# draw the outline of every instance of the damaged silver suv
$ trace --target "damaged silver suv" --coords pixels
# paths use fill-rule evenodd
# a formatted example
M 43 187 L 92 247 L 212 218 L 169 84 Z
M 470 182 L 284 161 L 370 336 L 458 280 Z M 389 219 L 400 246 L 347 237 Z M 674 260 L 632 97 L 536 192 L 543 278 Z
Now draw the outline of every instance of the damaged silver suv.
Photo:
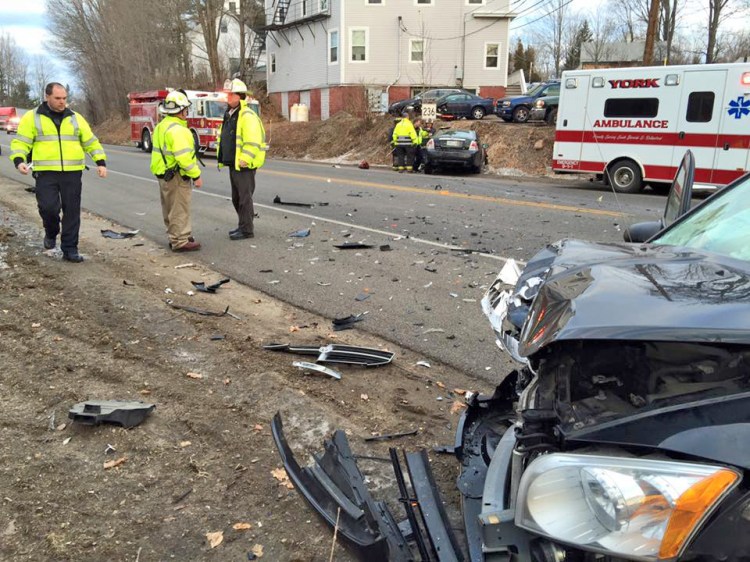
M 424 451 L 404 455 L 413 491 L 408 490 L 398 457 L 393 462 L 402 498 L 408 498 L 407 523 L 398 523 L 385 504 L 370 497 L 343 432 L 336 432 L 311 467 L 300 468 L 284 439 L 280 416 L 274 420 L 274 435 L 291 480 L 305 498 L 332 526 L 340 512 L 339 532 L 362 560 L 511 561 L 530 562 L 709 561 L 750 561 L 750 269 L 750 173 L 689 210 L 695 163 L 688 152 L 676 174 L 662 220 L 629 228 L 625 244 L 600 244 L 565 239 L 544 249 L 520 271 L 509 261 L 483 299 L 483 306 L 501 346 L 518 364 L 490 396 L 473 395 L 459 424 L 454 451 L 461 468 L 457 483 L 461 495 L 466 544 L 459 544 L 444 513 Z

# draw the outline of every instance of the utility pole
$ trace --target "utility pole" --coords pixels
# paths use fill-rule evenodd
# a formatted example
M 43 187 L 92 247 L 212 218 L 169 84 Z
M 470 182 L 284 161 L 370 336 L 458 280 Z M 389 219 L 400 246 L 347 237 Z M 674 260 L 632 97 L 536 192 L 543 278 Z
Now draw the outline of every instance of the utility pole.
M 644 52 L 643 59 L 643 65 L 649 65 L 653 64 L 653 57 L 655 38 L 658 29 L 658 25 L 660 5 L 660 0 L 651 0 Z

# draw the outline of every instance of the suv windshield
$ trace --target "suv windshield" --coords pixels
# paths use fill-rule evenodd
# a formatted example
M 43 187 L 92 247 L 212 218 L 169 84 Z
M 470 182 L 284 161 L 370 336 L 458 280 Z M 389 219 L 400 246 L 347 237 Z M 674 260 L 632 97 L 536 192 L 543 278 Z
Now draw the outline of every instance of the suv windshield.
M 534 96 L 538 93 L 545 87 L 545 83 L 540 83 L 542 84 L 538 84 L 531 89 L 531 90 L 527 92 L 526 96 Z
M 712 252 L 729 256 L 733 258 L 750 261 L 750 175 L 746 175 L 738 184 L 723 190 L 665 232 L 651 242 L 658 244 L 679 246 Z

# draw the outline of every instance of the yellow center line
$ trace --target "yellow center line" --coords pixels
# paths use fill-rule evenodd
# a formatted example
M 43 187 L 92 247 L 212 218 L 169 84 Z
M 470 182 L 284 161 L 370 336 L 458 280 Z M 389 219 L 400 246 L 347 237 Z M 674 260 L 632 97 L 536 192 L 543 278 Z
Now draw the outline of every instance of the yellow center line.
M 590 214 L 599 216 L 622 217 L 623 213 L 605 210 L 584 208 L 550 203 L 524 201 L 498 197 L 460 193 L 447 190 L 438 190 L 415 187 L 409 187 L 385 184 L 373 182 L 344 179 L 328 178 L 320 176 L 287 172 L 276 171 L 265 169 L 262 175 L 274 175 L 307 180 L 315 180 L 351 186 L 369 187 L 373 188 L 426 195 L 435 195 L 475 201 L 482 201 L 504 205 L 528 207 L 551 210 Z

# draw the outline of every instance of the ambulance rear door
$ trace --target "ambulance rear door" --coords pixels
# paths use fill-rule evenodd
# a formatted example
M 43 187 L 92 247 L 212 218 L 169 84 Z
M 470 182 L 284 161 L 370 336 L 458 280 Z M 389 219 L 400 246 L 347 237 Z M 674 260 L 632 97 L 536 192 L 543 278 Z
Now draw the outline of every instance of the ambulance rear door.
M 726 88 L 724 96 L 718 108 L 720 114 L 719 137 L 718 148 L 715 155 L 714 176 L 715 184 L 726 185 L 741 175 L 750 168 L 750 64 L 745 67 L 732 68 L 728 71 Z
M 695 183 L 700 184 L 714 184 L 714 168 L 717 149 L 727 71 L 726 69 L 708 69 L 704 67 L 699 70 L 686 70 L 681 77 L 681 92 L 678 119 L 672 161 L 672 167 L 676 169 L 679 165 L 688 149 L 692 150 L 696 162 Z
M 587 107 L 589 91 L 590 74 L 564 73 L 560 87 L 560 93 L 558 115 L 553 153 L 553 168 L 560 170 L 570 169 L 571 171 L 580 169 L 585 130 L 591 130 L 590 118 L 587 114 Z

